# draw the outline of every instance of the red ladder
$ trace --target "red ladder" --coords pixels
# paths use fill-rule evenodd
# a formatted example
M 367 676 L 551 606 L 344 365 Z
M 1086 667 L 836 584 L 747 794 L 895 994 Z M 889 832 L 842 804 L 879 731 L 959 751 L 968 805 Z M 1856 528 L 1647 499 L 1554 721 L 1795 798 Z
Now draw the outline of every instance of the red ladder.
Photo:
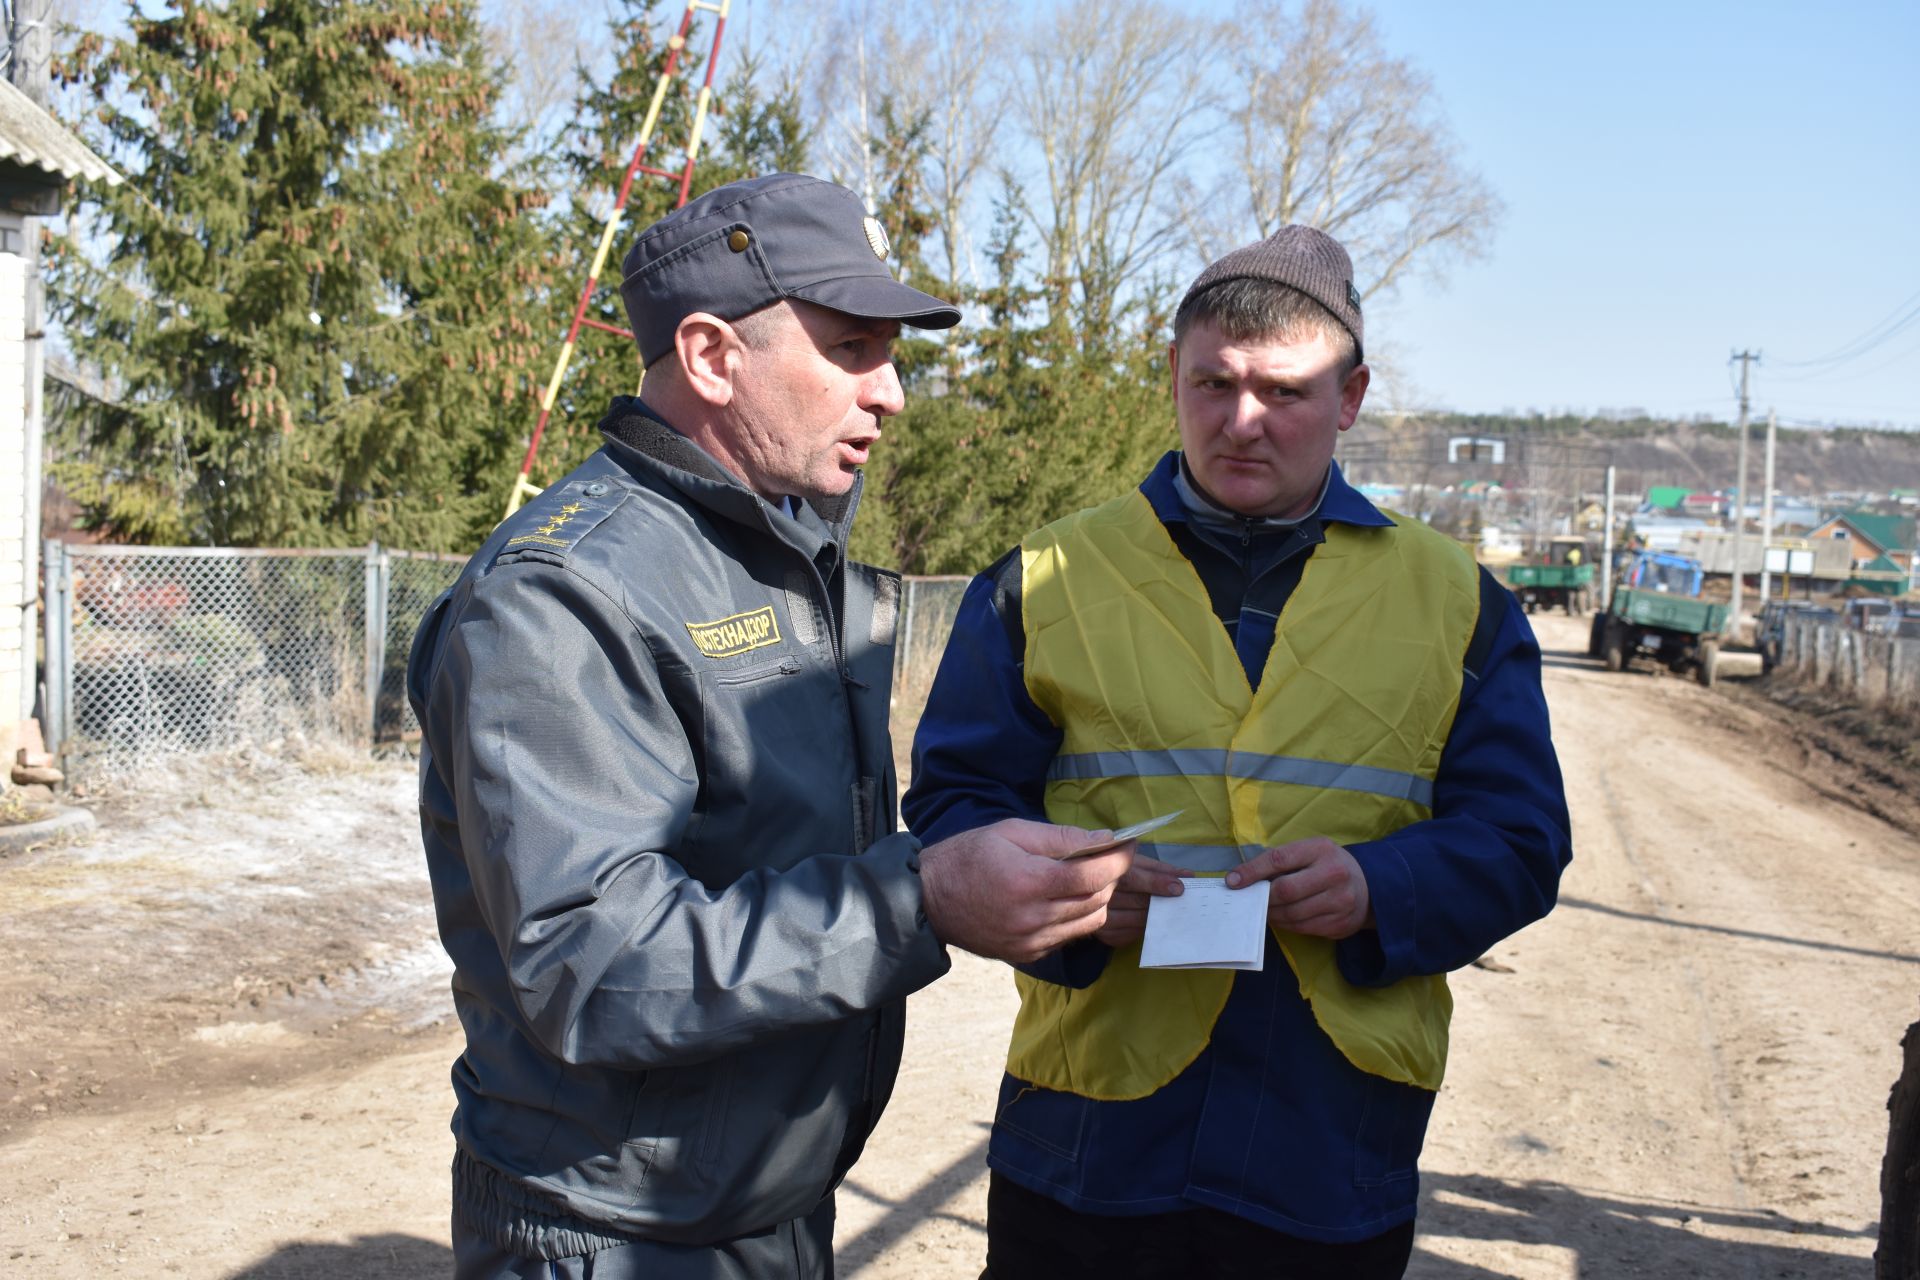
M 510 517 L 526 499 L 542 492 L 530 482 L 531 469 L 582 327 L 601 330 L 631 341 L 631 331 L 588 317 L 587 312 L 607 260 L 636 176 L 642 173 L 678 184 L 675 209 L 689 200 L 694 169 L 710 101 L 720 48 L 731 0 L 690 0 L 676 34 L 668 41 L 668 54 L 642 125 L 639 138 L 617 194 L 541 404 L 530 442 L 505 510 Z M 666 96 L 696 18 L 701 9 L 715 14 L 717 19 L 681 169 L 677 173 L 643 163 Z

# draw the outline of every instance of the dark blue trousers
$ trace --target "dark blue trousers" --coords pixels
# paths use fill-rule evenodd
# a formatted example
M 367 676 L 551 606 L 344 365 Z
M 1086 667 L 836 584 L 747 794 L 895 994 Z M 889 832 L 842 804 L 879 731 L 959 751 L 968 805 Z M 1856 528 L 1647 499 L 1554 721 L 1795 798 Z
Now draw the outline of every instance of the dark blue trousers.
M 1330 1244 L 1297 1238 L 1212 1208 L 1130 1217 L 1098 1216 L 1077 1212 L 994 1173 L 990 1180 L 988 1214 L 988 1262 L 982 1280 L 1230 1280 L 1400 1280 L 1409 1262 L 1416 1229 L 1412 1221 L 1371 1239 L 1347 1244 Z

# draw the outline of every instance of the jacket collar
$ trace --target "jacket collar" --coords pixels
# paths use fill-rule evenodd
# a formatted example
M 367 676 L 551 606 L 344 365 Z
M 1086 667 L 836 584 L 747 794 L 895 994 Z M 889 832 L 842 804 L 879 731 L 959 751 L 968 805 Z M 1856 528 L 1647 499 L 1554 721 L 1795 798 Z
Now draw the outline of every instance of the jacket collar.
M 775 534 L 813 559 L 825 543 L 844 548 L 865 477 L 858 474 L 850 491 L 834 502 L 816 505 L 810 500 L 800 500 L 794 517 L 745 486 L 700 447 L 636 397 L 617 396 L 599 425 L 610 458 L 633 474 L 652 474 L 716 515 Z
M 1324 522 L 1330 521 L 1365 527 L 1386 527 L 1393 523 L 1345 480 L 1337 462 L 1332 462 L 1319 505 L 1313 515 Z M 1139 487 L 1163 523 L 1186 522 L 1191 517 L 1179 493 L 1178 477 L 1183 464 L 1181 451 L 1173 450 L 1163 456 Z

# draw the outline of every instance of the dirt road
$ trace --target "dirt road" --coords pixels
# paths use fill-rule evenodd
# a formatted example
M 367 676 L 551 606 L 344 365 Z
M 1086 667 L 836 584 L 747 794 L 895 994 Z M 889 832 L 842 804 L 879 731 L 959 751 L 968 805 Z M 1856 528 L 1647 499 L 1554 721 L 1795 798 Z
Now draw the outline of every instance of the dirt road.
M 1920 811 L 1910 779 L 1886 778 L 1813 746 L 1805 725 L 1729 682 L 1710 692 L 1673 676 L 1607 675 L 1583 658 L 1584 624 L 1540 614 L 1556 734 L 1575 816 L 1576 858 L 1556 913 L 1456 978 L 1455 1057 L 1429 1140 L 1415 1277 L 1865 1277 L 1873 1245 L 1879 1153 L 1901 1029 L 1920 1014 Z M 110 811 L 97 838 L 0 862 L 0 1045 L 8 1089 L 0 1098 L 0 1275 L 401 1278 L 445 1273 L 446 1068 L 456 1051 L 409 812 L 411 769 L 394 763 L 195 780 Z M 868 1278 L 974 1276 L 982 1254 L 983 1144 L 1013 995 L 997 967 L 961 956 L 952 976 L 916 998 L 907 1062 L 893 1108 L 840 1198 L 840 1273 Z

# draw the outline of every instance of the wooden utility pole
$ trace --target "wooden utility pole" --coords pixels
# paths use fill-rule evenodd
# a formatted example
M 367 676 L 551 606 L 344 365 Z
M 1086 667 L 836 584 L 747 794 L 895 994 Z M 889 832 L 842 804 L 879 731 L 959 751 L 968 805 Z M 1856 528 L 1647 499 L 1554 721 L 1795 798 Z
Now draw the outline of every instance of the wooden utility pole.
M 1731 605 L 1728 616 L 1728 635 L 1737 639 L 1740 619 L 1743 608 L 1743 568 L 1745 499 L 1746 489 L 1750 366 L 1761 358 L 1758 352 L 1743 351 L 1732 354 L 1730 361 L 1741 365 L 1738 407 L 1738 454 L 1734 524 Z
M 1614 550 L 1614 529 L 1616 486 L 1616 469 L 1610 458 L 1605 469 L 1605 489 L 1602 546 L 1600 572 L 1601 585 L 1598 609 L 1603 612 L 1611 608 Z
M 1763 610 L 1769 600 L 1770 576 L 1766 568 L 1767 554 L 1770 548 L 1773 529 L 1773 494 L 1775 482 L 1776 412 L 1770 407 L 1768 421 L 1764 461 L 1764 484 L 1761 534 L 1763 550 L 1763 567 L 1760 582 L 1760 602 Z
M 5 77 L 43 108 L 48 105 L 50 80 L 51 42 L 50 0 L 13 0 L 11 29 L 6 33 L 10 52 Z

